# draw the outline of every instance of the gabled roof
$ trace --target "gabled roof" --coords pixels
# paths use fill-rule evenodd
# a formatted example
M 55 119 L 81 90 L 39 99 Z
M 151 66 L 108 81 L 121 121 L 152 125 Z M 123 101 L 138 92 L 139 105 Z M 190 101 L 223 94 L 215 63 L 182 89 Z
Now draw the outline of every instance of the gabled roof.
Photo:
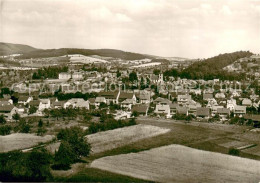
M 105 92 L 100 92 L 99 95 L 101 97 L 105 97 L 107 99 L 116 99 L 118 95 L 119 91 L 111 92 L 113 91 L 107 91 Z
M 134 100 L 133 102 L 133 99 L 127 99 L 123 101 L 122 104 L 133 104 Z
M 132 99 L 134 95 L 134 93 L 120 92 L 119 99 L 122 99 L 120 100 L 125 99 Z
M 191 95 L 178 95 L 177 99 L 178 101 L 182 99 L 187 100 L 191 100 Z
M 185 107 L 178 106 L 177 109 L 177 113 L 181 114 L 185 114 L 186 115 L 188 111 L 188 109 L 189 108 Z
M 230 109 L 226 108 L 218 108 L 217 111 L 218 114 L 230 114 Z
M 51 104 L 54 106 L 62 106 L 63 108 L 65 101 L 56 101 L 58 102 L 55 101 Z
M 48 104 L 50 100 L 51 99 L 40 99 L 40 102 L 43 104 Z
M 20 96 L 18 99 L 18 101 L 27 101 L 29 97 L 30 96 Z
M 251 100 L 246 98 L 247 99 L 243 99 L 242 104 L 243 105 L 252 105 L 252 101 Z
M 168 99 L 159 97 L 157 98 L 152 102 L 157 103 L 162 103 L 171 104 L 172 102 Z
M 212 96 L 214 95 L 210 93 L 207 93 L 203 94 L 203 100 L 211 99 L 215 98 Z
M 91 103 L 89 104 L 94 104 L 96 99 L 94 98 L 90 98 L 87 100 Z
M 170 109 L 177 109 L 178 106 L 180 106 L 176 103 L 171 103 L 173 104 L 168 104 L 170 105 Z
M 5 106 L 0 106 L 0 112 L 11 112 L 14 107 L 14 105 L 3 105 Z
M 29 102 L 29 105 L 32 106 L 39 106 L 40 102 L 39 100 L 33 100 Z
M 95 102 L 100 103 L 106 101 L 105 97 L 96 97 Z
M 4 106 L 9 105 L 11 104 L 7 101 L 0 101 L 0 106 Z
M 236 107 L 235 105 L 235 113 L 246 113 L 246 106 L 241 106 L 237 105 Z
M 196 111 L 197 116 L 209 116 L 210 112 L 209 108 L 200 107 L 198 108 L 197 109 L 197 113 Z
M 140 104 L 142 105 L 133 105 L 132 110 L 133 111 L 131 112 L 136 111 L 139 113 L 146 113 L 148 110 L 148 105 Z
M 259 123 L 260 119 L 260 115 L 258 114 L 259 115 L 250 114 L 252 115 L 248 114 L 247 114 L 243 117 L 246 119 L 250 119 L 254 121 L 258 121 Z

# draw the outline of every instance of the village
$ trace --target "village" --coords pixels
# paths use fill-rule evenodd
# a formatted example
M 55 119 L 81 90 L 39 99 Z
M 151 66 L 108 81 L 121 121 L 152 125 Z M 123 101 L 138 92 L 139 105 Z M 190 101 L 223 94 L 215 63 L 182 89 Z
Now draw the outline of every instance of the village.
M 223 80 L 218 79 L 208 80 L 194 80 L 171 76 L 166 78 L 163 74 L 163 70 L 168 69 L 169 65 L 157 67 L 157 64 L 146 66 L 140 70 L 135 68 L 127 69 L 116 69 L 115 64 L 106 65 L 107 70 L 97 71 L 92 68 L 100 68 L 100 63 L 84 64 L 69 65 L 67 72 L 59 72 L 57 79 L 32 79 L 25 82 L 16 83 L 8 88 L 2 88 L 0 107 L 0 113 L 5 117 L 7 121 L 14 121 L 13 116 L 18 113 L 21 117 L 40 116 L 44 116 L 44 110 L 67 108 L 84 108 L 88 110 L 105 110 L 113 115 L 115 119 L 126 119 L 140 115 L 191 121 L 195 120 L 207 122 L 214 122 L 228 123 L 235 117 L 248 121 L 256 127 L 259 125 L 259 105 L 260 103 L 259 96 L 255 93 L 257 89 L 252 87 L 250 81 L 246 82 Z M 118 110 L 110 111 L 110 105 L 116 105 Z M 79 97 L 87 93 L 92 97 L 83 98 Z M 69 96 L 67 100 L 58 96 L 62 95 Z M 85 71 L 79 68 L 85 68 L 90 67 L 90 71 Z M 11 97 L 11 91 L 13 96 L 17 97 Z M 162 63 L 156 62 L 160 65 Z M 160 68 L 160 70 L 154 68 Z

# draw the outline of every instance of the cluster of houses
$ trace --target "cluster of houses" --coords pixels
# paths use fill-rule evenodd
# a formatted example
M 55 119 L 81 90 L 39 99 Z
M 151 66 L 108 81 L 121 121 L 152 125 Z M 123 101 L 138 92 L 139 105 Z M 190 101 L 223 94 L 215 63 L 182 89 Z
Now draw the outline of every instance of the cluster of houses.
M 10 96 L 6 96 L 0 100 L 0 114 L 4 114 L 7 119 L 11 120 L 14 113 L 18 113 L 22 116 L 28 116 L 28 112 L 31 107 L 36 107 L 37 109 L 36 113 L 29 115 L 43 115 L 45 109 L 55 109 L 72 107 L 73 108 L 98 109 L 103 104 L 107 106 L 115 104 L 119 105 L 121 109 L 114 113 L 116 119 L 130 118 L 133 111 L 139 115 L 147 116 L 149 108 L 153 115 L 167 118 L 171 118 L 177 114 L 185 116 L 191 115 L 195 117 L 199 120 L 207 120 L 218 115 L 223 122 L 228 119 L 232 112 L 235 116 L 244 117 L 247 113 L 247 107 L 254 107 L 258 109 L 260 103 L 258 95 L 250 95 L 250 98 L 239 98 L 238 101 L 232 97 L 227 99 L 225 93 L 215 93 L 217 94 L 203 92 L 202 95 L 203 104 L 194 100 L 190 94 L 184 93 L 169 92 L 166 98 L 159 97 L 155 98 L 155 93 L 150 89 L 143 89 L 145 90 L 127 91 L 101 91 L 96 98 L 90 98 L 87 100 L 80 98 L 73 98 L 66 101 L 60 101 L 56 98 L 34 99 L 30 96 L 20 96 L 16 105 L 14 105 Z

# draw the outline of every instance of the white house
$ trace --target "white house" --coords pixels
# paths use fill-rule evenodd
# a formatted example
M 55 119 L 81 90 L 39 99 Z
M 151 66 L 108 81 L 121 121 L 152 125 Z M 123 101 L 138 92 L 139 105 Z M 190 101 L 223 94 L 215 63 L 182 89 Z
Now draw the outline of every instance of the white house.
M 84 75 L 83 77 L 83 73 L 79 72 L 74 72 L 72 75 L 72 79 L 80 80 L 83 79 Z
M 236 104 L 236 100 L 231 98 L 230 100 L 227 100 L 227 108 L 231 110 L 229 111 L 234 111 Z
M 69 80 L 71 78 L 71 74 L 66 72 L 61 72 L 63 73 L 59 73 L 59 79 L 65 80 Z
M 84 99 L 80 98 L 75 98 L 71 99 L 66 102 L 65 101 L 64 108 L 70 107 L 71 106 L 73 108 L 84 108 L 89 109 L 89 101 L 85 101 Z
M 51 103 L 50 99 L 40 99 L 39 109 L 37 110 L 42 111 L 45 109 L 50 109 L 51 107 Z
M 170 109 L 170 105 L 161 105 L 160 104 L 156 105 L 156 107 L 154 113 L 158 115 L 162 115 L 167 117 L 165 118 L 170 118 L 171 116 Z

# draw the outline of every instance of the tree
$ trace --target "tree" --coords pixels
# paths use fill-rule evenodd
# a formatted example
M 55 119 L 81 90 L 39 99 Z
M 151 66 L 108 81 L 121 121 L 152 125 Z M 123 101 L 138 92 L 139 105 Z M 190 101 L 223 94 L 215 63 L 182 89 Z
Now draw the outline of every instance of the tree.
M 17 113 L 13 114 L 12 118 L 14 118 L 12 119 L 16 121 L 16 122 L 20 119 L 20 115 L 16 112 Z
M 84 137 L 84 133 L 82 129 L 78 127 L 72 127 L 70 128 L 63 129 L 58 133 L 57 138 L 60 140 L 62 140 L 62 142 L 58 152 L 55 155 L 55 164 L 58 165 L 64 166 L 68 168 L 68 164 L 70 165 L 81 158 L 81 156 L 88 156 L 91 148 L 90 144 L 86 141 Z
M 133 83 L 133 82 L 138 80 L 136 72 L 132 71 L 129 75 L 129 81 Z
M 130 116 L 137 117 L 139 116 L 137 115 L 139 115 L 137 111 L 133 111 L 132 115 Z
M 6 119 L 5 119 L 4 115 L 0 115 L 0 124 L 2 124 L 6 123 Z
M 31 106 L 29 109 L 29 114 L 33 114 L 37 111 L 37 107 L 35 106 Z
M 67 141 L 62 141 L 58 150 L 59 151 L 55 153 L 55 157 L 54 159 L 55 161 L 54 166 L 51 167 L 54 169 L 69 169 L 71 164 L 76 160 L 76 155 L 73 151 L 72 147 L 70 145 Z
M 43 122 L 41 118 L 38 122 L 38 126 L 39 128 L 43 127 Z
M 118 69 L 117 71 L 117 77 L 118 79 L 121 75 L 120 71 Z

